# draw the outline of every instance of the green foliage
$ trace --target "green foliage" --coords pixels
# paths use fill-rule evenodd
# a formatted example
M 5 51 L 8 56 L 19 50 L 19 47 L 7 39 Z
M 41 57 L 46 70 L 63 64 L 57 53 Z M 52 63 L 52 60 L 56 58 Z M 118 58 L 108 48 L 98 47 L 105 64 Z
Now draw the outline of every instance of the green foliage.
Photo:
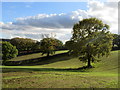
M 40 47 L 37 43 L 36 45 L 36 41 L 31 39 L 25 38 L 14 38 L 10 40 L 10 43 L 15 46 L 16 46 L 16 47 L 19 51 L 30 50 L 35 50 L 40 48 Z
M 62 49 L 63 47 L 63 42 L 57 39 L 53 39 L 55 40 L 55 46 L 56 50 Z
M 48 57 L 50 53 L 51 54 L 54 54 L 56 52 L 54 51 L 58 49 L 57 48 L 62 46 L 62 42 L 60 40 L 52 38 L 45 38 L 41 40 L 41 48 L 44 55 L 46 52 Z
M 106 24 L 105 24 L 100 20 L 96 18 L 91 18 L 87 19 L 84 19 L 78 23 L 75 24 L 73 28 L 73 35 L 70 41 L 68 42 L 66 42 L 66 46 L 72 51 L 74 55 L 79 56 L 80 56 L 79 59 L 83 61 L 88 62 L 88 67 L 92 67 L 91 66 L 90 62 L 92 61 L 93 63 L 96 59 L 96 57 L 99 58 L 100 56 L 104 56 L 104 55 L 108 56 L 111 50 L 112 46 L 112 42 L 113 38 L 112 34 L 108 31 L 107 31 L 109 28 L 110 27 Z
M 114 39 L 113 40 L 113 46 L 116 45 L 118 45 L 116 46 L 120 48 L 120 35 L 118 34 L 113 34 Z
M 2 59 L 5 61 L 12 58 L 16 57 L 18 55 L 18 51 L 15 46 L 14 47 L 11 43 L 7 42 L 2 42 Z
M 76 46 L 75 45 L 74 41 L 67 41 L 65 42 L 65 46 L 69 51 L 69 55 L 72 51 L 73 52 L 74 47 L 72 46 Z

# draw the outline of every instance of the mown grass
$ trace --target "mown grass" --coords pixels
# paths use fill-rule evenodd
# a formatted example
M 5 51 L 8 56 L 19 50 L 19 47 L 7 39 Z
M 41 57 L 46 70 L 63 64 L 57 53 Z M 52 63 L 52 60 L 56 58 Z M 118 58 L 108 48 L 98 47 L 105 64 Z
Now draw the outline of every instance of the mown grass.
M 117 88 L 118 86 L 118 52 L 120 52 L 120 51 L 112 51 L 110 56 L 108 57 L 102 57 L 100 62 L 95 63 L 91 64 L 96 68 L 88 69 L 77 69 L 84 66 L 86 65 L 86 64 L 79 61 L 78 58 L 67 56 L 51 58 L 50 60 L 57 61 L 55 62 L 49 63 L 49 64 L 45 62 L 45 64 L 41 65 L 37 64 L 39 65 L 23 66 L 2 66 L 3 70 L 3 88 Z M 67 58 L 68 57 L 70 58 Z

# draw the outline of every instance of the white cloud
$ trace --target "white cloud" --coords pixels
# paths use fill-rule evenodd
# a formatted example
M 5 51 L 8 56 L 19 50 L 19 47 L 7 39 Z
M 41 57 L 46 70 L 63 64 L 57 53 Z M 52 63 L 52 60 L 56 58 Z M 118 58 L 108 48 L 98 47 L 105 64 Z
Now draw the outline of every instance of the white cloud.
M 91 1 L 93 2 L 89 2 L 89 10 L 88 11 L 89 15 L 93 16 L 91 17 L 96 17 L 102 20 L 103 20 L 103 22 L 108 24 L 109 26 L 110 24 L 110 31 L 113 33 L 118 33 L 118 3 L 116 2 L 108 2 L 102 3 L 101 1 L 101 3 L 98 1 Z
M 28 25 L 36 27 L 47 28 L 72 28 L 72 27 L 74 24 L 75 23 L 80 20 L 77 19 L 79 18 L 73 18 L 75 19 L 71 18 L 71 15 L 72 13 L 68 14 L 39 14 L 35 16 L 30 16 L 23 18 L 18 18 L 15 20 L 17 21 L 12 24 L 17 25 Z
M 107 2 L 119 2 L 119 0 L 107 0 Z
M 12 38 L 18 36 L 16 37 L 21 37 L 32 38 L 38 40 L 40 40 L 41 36 L 41 34 L 47 34 L 54 33 L 58 36 L 55 37 L 57 38 L 65 42 L 65 41 L 70 39 L 71 35 L 71 31 L 74 24 L 81 20 L 85 18 L 94 17 L 101 19 L 105 23 L 107 23 L 111 27 L 110 31 L 113 33 L 118 33 L 118 7 L 116 2 L 112 3 L 110 2 L 102 3 L 104 2 L 95 1 L 91 1 L 89 2 L 88 3 L 88 10 L 85 11 L 85 10 L 78 9 L 78 10 L 70 12 L 70 13 L 52 14 L 39 14 L 35 16 L 29 16 L 25 17 L 17 18 L 15 22 L 11 22 L 7 23 L 0 22 L 0 28 L 2 25 L 2 32 L 8 36 L 6 37 Z

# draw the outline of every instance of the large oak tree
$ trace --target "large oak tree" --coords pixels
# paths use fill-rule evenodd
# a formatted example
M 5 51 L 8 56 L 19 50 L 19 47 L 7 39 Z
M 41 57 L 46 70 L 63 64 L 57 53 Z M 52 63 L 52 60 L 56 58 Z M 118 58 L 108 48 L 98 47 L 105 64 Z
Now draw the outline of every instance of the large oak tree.
M 77 22 L 79 23 L 74 24 L 73 28 L 72 37 L 70 41 L 66 42 L 66 45 L 71 52 L 75 55 L 79 56 L 79 58 L 82 62 L 83 61 L 87 62 L 87 67 L 92 67 L 91 62 L 91 61 L 93 62 L 98 59 L 95 59 L 105 55 L 108 56 L 110 53 L 112 46 L 112 42 L 113 38 L 112 34 L 108 31 L 109 27 L 109 25 L 105 24 L 100 20 L 96 18 L 89 18 L 87 19 L 82 19 L 84 20 Z

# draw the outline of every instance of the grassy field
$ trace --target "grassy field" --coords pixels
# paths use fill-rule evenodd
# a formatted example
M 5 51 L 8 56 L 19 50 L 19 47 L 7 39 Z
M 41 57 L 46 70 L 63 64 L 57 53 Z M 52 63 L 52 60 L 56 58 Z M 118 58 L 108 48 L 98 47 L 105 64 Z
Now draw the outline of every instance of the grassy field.
M 2 66 L 3 70 L 2 76 L 3 75 L 2 87 L 5 88 L 117 88 L 118 86 L 118 52 L 120 52 L 120 51 L 112 51 L 110 56 L 108 57 L 102 57 L 100 62 L 95 63 L 91 64 L 96 68 L 88 69 L 77 69 L 84 66 L 86 65 L 86 64 L 79 61 L 78 58 L 73 57 L 71 56 L 65 55 L 52 58 L 49 59 L 51 60 L 42 61 L 42 64 L 34 64 L 27 66 Z M 25 55 L 26 56 L 22 56 L 18 57 L 15 59 L 13 60 L 17 60 L 19 57 L 19 60 L 23 60 L 23 57 L 27 58 L 29 57 Z M 31 54 L 29 58 L 36 58 L 35 55 L 37 56 L 37 54 Z M 57 52 L 59 53 L 63 53 L 62 50 L 61 52 Z M 38 56 L 39 58 L 39 55 Z
M 33 54 L 25 55 L 13 58 L 8 61 L 19 61 L 31 59 L 42 57 L 47 55 L 46 54 L 42 55 L 42 53 L 35 53 Z M 55 54 L 58 54 L 67 52 L 69 50 L 64 50 L 60 51 L 56 51 Z M 52 56 L 51 54 L 50 56 Z

